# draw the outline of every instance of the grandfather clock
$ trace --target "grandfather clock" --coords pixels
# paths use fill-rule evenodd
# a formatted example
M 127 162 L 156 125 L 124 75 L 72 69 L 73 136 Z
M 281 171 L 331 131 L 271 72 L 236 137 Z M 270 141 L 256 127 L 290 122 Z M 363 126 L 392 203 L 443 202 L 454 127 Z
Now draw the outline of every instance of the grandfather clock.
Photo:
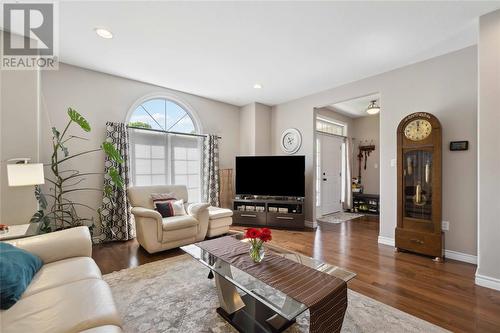
M 397 201 L 397 226 L 395 232 L 395 242 L 396 250 L 405 250 L 431 256 L 437 261 L 443 261 L 443 234 L 441 228 L 441 194 L 442 182 L 441 175 L 442 165 L 441 156 L 442 140 L 440 123 L 436 117 L 429 113 L 423 112 L 418 112 L 406 116 L 400 123 L 397 130 Z

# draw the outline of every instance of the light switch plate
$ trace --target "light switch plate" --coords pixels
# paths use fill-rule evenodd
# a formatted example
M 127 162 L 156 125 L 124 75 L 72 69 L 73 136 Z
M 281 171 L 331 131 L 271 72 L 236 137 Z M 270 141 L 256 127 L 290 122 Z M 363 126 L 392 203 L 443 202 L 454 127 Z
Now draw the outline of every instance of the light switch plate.
M 449 221 L 442 221 L 442 230 L 444 231 L 448 231 L 449 229 Z
M 396 159 L 391 159 L 390 163 L 391 167 L 395 167 L 396 165 Z

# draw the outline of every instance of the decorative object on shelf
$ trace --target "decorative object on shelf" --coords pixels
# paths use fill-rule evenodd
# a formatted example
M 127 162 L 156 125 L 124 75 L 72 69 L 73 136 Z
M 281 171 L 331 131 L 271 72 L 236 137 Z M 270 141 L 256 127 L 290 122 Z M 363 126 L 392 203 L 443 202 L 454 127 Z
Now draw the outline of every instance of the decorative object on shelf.
M 450 152 L 451 151 L 463 151 L 468 150 L 469 145 L 469 141 L 451 141 L 449 145 Z
M 281 147 L 284 152 L 289 154 L 293 154 L 295 153 L 300 149 L 302 141 L 302 137 L 300 131 L 294 128 L 290 128 L 283 131 L 283 132 L 281 136 L 281 142 L 280 140 Z
M 353 205 L 352 212 L 370 214 L 375 215 L 379 215 L 379 205 L 380 207 L 379 198 L 379 194 L 371 194 L 353 193 Z
M 366 110 L 367 113 L 371 115 L 374 115 L 379 113 L 380 111 L 380 107 L 377 103 L 377 100 L 372 100 L 368 106 Z
M 103 189 L 91 187 L 79 187 L 78 185 L 85 180 L 87 176 L 102 175 L 102 172 L 81 172 L 73 167 L 71 169 L 63 168 L 67 161 L 89 154 L 102 151 L 112 160 L 118 163 L 124 163 L 123 159 L 112 143 L 104 142 L 100 147 L 70 155 L 67 144 L 74 140 L 86 140 L 86 138 L 66 133 L 72 124 L 76 124 L 85 132 L 91 132 L 91 127 L 87 120 L 74 109 L 68 108 L 69 121 L 61 133 L 56 127 L 52 127 L 52 152 L 50 166 L 52 178 L 44 178 L 52 185 L 45 194 L 39 186 L 35 187 L 35 195 L 40 207 L 30 220 L 31 223 L 40 222 L 40 232 L 49 232 L 84 225 L 88 226 L 92 230 L 94 226 L 94 219 L 80 216 L 77 208 L 82 208 L 97 211 L 86 204 L 76 202 L 67 196 L 71 193 L 82 191 L 90 191 L 103 192 L 105 196 L 112 197 L 112 188 L 106 185 Z M 111 183 L 118 187 L 124 187 L 124 182 L 116 168 L 109 168 L 107 175 Z M 98 214 L 101 209 L 97 209 Z
M 257 228 L 248 228 L 245 233 L 245 238 L 248 239 L 251 245 L 249 253 L 252 260 L 256 263 L 260 263 L 264 258 L 265 254 L 264 247 L 264 243 L 269 241 L 272 239 L 271 230 L 267 228 L 255 229 Z
M 437 118 L 431 114 L 424 112 L 418 112 L 409 115 L 400 122 L 397 132 L 397 163 L 398 167 L 397 226 L 395 232 L 395 240 L 396 250 L 402 249 L 426 255 L 433 256 L 436 261 L 441 261 L 443 257 L 443 237 L 441 226 L 441 153 L 442 146 L 441 126 Z

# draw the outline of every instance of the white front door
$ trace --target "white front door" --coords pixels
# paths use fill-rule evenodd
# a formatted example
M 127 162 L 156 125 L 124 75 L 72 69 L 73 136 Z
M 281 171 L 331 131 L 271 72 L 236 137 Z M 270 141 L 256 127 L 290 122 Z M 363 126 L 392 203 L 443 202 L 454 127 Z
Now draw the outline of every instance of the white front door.
M 320 176 L 321 196 L 321 214 L 324 215 L 341 211 L 341 205 L 342 157 L 342 148 L 343 138 L 327 135 L 318 134 L 320 141 L 321 148 L 320 151 L 321 157 L 320 168 L 321 172 Z

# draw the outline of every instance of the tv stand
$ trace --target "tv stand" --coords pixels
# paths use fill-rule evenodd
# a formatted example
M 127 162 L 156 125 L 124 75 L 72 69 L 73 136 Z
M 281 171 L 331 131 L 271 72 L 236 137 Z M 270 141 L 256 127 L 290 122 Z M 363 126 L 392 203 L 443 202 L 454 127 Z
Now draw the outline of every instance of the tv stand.
M 239 198 L 233 199 L 233 224 L 238 225 L 260 227 L 269 227 L 293 229 L 300 229 L 304 228 L 305 215 L 304 214 L 304 197 L 289 199 L 283 197 L 279 198 L 271 197 L 263 197 L 245 196 L 245 199 Z

